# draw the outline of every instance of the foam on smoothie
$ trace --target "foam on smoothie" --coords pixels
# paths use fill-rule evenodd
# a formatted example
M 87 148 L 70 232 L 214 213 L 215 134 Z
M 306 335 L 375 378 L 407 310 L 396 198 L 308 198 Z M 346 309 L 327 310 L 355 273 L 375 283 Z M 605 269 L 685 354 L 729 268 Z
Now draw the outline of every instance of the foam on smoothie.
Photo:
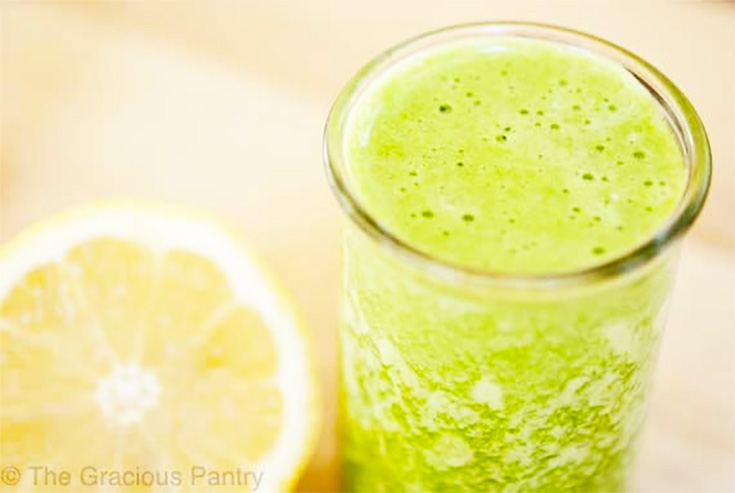
M 509 38 L 456 43 L 402 62 L 362 97 L 349 123 L 346 153 L 351 181 L 358 199 L 372 216 L 401 239 L 436 258 L 476 269 L 517 273 L 553 273 L 589 267 L 621 255 L 650 238 L 671 215 L 684 190 L 687 172 L 677 140 L 654 99 L 622 66 L 583 51 L 550 42 Z

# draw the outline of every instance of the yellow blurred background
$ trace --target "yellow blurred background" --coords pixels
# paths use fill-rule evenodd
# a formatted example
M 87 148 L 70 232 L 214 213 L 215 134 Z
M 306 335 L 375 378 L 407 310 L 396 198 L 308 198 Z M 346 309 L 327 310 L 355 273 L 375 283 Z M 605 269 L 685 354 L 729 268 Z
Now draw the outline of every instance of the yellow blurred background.
M 715 176 L 707 206 L 685 245 L 635 485 L 636 491 L 733 491 L 735 454 L 735 220 L 735 7 L 730 2 L 414 1 L 219 1 L 3 2 L 0 6 L 0 241 L 5 241 L 29 223 L 52 212 L 100 198 L 135 196 L 210 208 L 243 230 L 299 300 L 315 335 L 328 407 L 319 449 L 301 483 L 301 490 L 337 491 L 339 479 L 335 392 L 337 291 L 339 264 L 337 210 L 322 174 L 321 131 L 330 103 L 347 79 L 371 57 L 396 42 L 429 29 L 460 22 L 512 19 L 555 23 L 597 34 L 631 49 L 664 70 L 691 98 L 708 128 L 713 149 Z

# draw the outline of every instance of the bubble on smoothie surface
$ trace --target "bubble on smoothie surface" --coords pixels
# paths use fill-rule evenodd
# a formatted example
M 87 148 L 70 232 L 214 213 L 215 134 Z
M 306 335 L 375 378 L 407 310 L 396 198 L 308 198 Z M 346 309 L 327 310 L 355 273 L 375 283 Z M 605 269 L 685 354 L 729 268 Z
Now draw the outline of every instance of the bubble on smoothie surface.
M 403 63 L 363 95 L 348 126 L 347 162 L 358 198 L 372 216 L 401 239 L 436 258 L 478 269 L 524 273 L 553 273 L 589 267 L 615 257 L 648 239 L 671 214 L 683 191 L 687 171 L 675 136 L 653 98 L 629 73 L 613 62 L 545 41 L 514 39 L 488 39 L 452 44 Z

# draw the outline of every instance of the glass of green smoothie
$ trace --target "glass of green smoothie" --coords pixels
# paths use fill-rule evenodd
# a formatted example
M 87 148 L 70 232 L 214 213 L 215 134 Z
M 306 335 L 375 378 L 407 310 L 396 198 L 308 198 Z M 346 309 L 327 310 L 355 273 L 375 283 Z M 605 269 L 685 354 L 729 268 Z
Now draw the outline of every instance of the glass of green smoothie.
M 710 179 L 710 153 L 704 127 L 688 100 L 665 76 L 640 58 L 601 39 L 562 28 L 524 23 L 489 23 L 448 28 L 419 37 L 387 51 L 362 69 L 338 97 L 327 122 L 325 144 L 328 177 L 343 211 L 343 276 L 340 397 L 347 491 L 390 491 L 625 491 L 643 421 L 677 258 L 677 245 L 702 208 Z

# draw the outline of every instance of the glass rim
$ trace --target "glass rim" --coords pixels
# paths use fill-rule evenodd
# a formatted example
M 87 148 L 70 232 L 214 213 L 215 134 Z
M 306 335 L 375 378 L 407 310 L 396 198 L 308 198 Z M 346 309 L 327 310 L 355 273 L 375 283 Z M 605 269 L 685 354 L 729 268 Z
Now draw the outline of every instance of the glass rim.
M 455 25 L 432 31 L 409 39 L 383 52 L 357 72 L 339 94 L 329 113 L 324 131 L 324 158 L 328 182 L 343 212 L 365 233 L 382 247 L 399 256 L 417 268 L 453 283 L 477 283 L 519 289 L 552 289 L 584 285 L 614 279 L 646 265 L 689 229 L 702 209 L 708 192 L 711 176 L 711 154 L 706 131 L 692 104 L 677 86 L 655 67 L 628 50 L 599 37 L 564 27 L 532 22 L 498 21 Z M 482 36 L 530 38 L 564 44 L 619 63 L 649 92 L 666 117 L 678 141 L 688 172 L 686 187 L 675 209 L 652 235 L 615 258 L 581 269 L 545 274 L 525 274 L 473 268 L 435 257 L 395 235 L 364 207 L 344 175 L 347 165 L 344 153 L 344 131 L 347 121 L 362 95 L 381 76 L 411 56 L 453 42 Z

